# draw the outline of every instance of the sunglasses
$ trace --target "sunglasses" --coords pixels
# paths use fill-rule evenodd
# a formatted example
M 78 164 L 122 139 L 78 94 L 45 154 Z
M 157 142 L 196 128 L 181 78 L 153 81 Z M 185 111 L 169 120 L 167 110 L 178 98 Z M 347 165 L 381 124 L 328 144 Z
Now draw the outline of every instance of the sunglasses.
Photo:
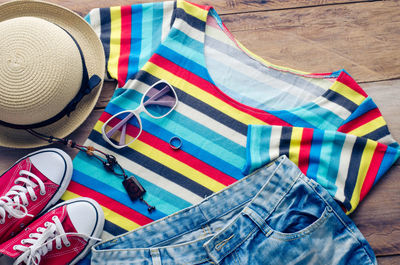
M 140 116 L 140 113 L 144 112 L 151 117 L 155 119 L 159 119 L 163 118 L 172 112 L 178 103 L 178 99 L 174 89 L 168 82 L 161 80 L 154 84 L 144 93 L 139 106 L 133 110 L 122 111 L 114 115 L 105 122 L 102 127 L 102 135 L 104 140 L 115 148 L 120 149 L 129 145 L 135 141 L 140 135 L 142 131 L 142 124 Z

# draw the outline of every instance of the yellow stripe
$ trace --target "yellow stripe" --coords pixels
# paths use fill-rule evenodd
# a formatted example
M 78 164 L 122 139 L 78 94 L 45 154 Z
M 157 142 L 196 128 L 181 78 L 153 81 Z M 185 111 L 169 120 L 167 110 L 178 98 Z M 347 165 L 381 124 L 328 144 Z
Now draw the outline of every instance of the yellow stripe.
M 386 123 L 382 116 L 379 117 L 355 129 L 347 133 L 360 137 L 372 132 L 376 130 L 381 127 L 386 125 Z
M 347 86 L 344 84 L 340 82 L 335 82 L 330 89 L 340 94 L 356 104 L 359 105 L 364 101 L 365 97 Z
M 211 190 L 214 192 L 219 191 L 226 187 L 226 186 L 196 170 L 189 166 L 153 147 L 139 140 L 135 140 L 129 147 L 145 155 L 151 159 L 158 162 L 167 167 L 181 174 L 190 179 Z M 94 129 L 100 133 L 101 133 L 101 128 L 104 124 L 100 121 L 95 125 Z M 131 141 L 133 139 L 128 135 L 125 136 L 128 137 L 127 142 Z
M 116 213 L 108 208 L 101 206 L 103 210 L 105 217 L 106 220 L 111 222 L 128 231 L 130 231 L 138 228 L 140 225 Z M 61 199 L 64 200 L 68 200 L 81 197 L 83 197 L 77 194 L 67 190 L 64 194 Z
M 362 185 L 364 182 L 367 173 L 373 156 L 378 143 L 378 142 L 368 139 L 365 148 L 364 148 L 359 168 L 358 177 L 357 175 L 357 180 L 352 197 L 350 201 L 352 208 L 349 212 L 348 214 L 350 214 L 357 206 L 360 200 L 360 195 L 362 187 Z
M 299 127 L 293 127 L 292 132 L 290 144 L 289 153 L 289 159 L 295 163 L 297 166 L 299 162 L 299 160 L 300 146 L 302 137 L 303 129 Z
M 110 76 L 116 79 L 118 78 L 118 65 L 120 54 L 121 27 L 121 7 L 111 7 L 110 10 L 111 22 L 110 45 L 110 52 L 108 64 L 108 70 L 110 74 Z
M 247 125 L 250 124 L 266 125 L 267 123 L 250 115 L 239 110 L 231 106 L 223 101 L 192 84 L 181 78 L 174 75 L 173 74 L 150 62 L 149 62 L 144 66 L 143 70 L 160 79 L 168 80 L 169 83 L 203 102 L 205 102 L 209 105 L 222 112 L 234 119 Z
M 184 1 L 177 1 L 177 8 L 181 8 L 185 10 L 185 12 L 205 22 L 207 21 L 208 10 L 205 10 L 188 2 Z

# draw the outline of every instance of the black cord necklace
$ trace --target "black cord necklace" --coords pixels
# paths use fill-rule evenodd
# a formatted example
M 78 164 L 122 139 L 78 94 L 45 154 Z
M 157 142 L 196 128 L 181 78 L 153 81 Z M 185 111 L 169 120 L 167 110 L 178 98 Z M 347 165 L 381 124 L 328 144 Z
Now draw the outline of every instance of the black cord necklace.
M 142 198 L 146 191 L 136 178 L 133 176 L 128 176 L 125 171 L 123 167 L 118 163 L 114 155 L 107 154 L 98 149 L 97 149 L 92 146 L 86 146 L 77 144 L 76 142 L 70 139 L 66 138 L 58 138 L 53 136 L 49 136 L 38 132 L 31 129 L 27 129 L 28 132 L 34 136 L 50 143 L 59 143 L 69 147 L 77 149 L 80 151 L 85 152 L 88 156 L 93 157 L 102 163 L 104 168 L 108 171 L 119 177 L 123 179 L 122 183 L 129 196 L 132 201 L 136 201 L 138 199 L 147 205 L 148 209 L 150 213 L 154 211 L 156 207 L 149 204 Z

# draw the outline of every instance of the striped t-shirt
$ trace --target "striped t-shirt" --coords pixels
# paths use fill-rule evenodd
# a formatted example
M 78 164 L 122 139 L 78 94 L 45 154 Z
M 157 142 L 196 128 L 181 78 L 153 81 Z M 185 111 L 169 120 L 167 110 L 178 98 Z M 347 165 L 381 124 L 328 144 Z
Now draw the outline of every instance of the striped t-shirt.
M 374 102 L 344 70 L 321 74 L 306 73 L 270 64 L 250 52 L 233 37 L 212 8 L 179 0 L 175 2 L 149 3 L 129 6 L 93 9 L 86 18 L 100 37 L 105 49 L 107 76 L 119 82 L 115 93 L 85 144 L 94 146 L 107 153 L 115 155 L 120 164 L 140 181 L 147 191 L 144 198 L 152 205 L 156 206 L 156 211 L 149 213 L 146 205 L 139 201 L 132 202 L 125 191 L 120 178 L 104 170 L 99 162 L 81 153 L 74 159 L 74 172 L 72 181 L 63 198 L 68 199 L 80 196 L 92 197 L 102 205 L 106 215 L 105 234 L 115 235 L 138 227 L 171 214 L 196 203 L 242 178 L 247 174 L 282 155 L 287 155 L 309 177 L 314 179 L 327 189 L 348 213 L 352 212 L 370 189 L 399 157 L 399 145 L 394 141 L 380 112 Z M 161 119 L 153 119 L 143 112 L 141 115 L 143 130 L 139 138 L 127 147 L 117 150 L 103 140 L 101 134 L 102 125 L 113 115 L 123 110 L 133 110 L 139 105 L 142 95 L 147 88 L 162 78 L 175 88 L 179 102 L 172 113 Z M 168 141 L 175 136 L 179 137 L 183 144 L 179 150 L 171 149 Z

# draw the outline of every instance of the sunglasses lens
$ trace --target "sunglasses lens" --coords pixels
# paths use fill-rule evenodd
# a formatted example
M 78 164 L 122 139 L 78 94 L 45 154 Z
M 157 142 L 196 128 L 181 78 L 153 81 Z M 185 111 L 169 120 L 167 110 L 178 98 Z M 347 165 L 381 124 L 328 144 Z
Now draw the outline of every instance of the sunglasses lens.
M 177 99 L 174 92 L 172 87 L 168 83 L 164 82 L 161 82 L 156 84 L 145 94 L 143 104 L 145 108 L 152 116 L 157 117 L 162 117 L 170 113 L 174 108 L 177 102 Z
M 129 145 L 131 143 L 136 139 L 140 132 L 140 125 L 138 120 L 136 116 L 131 112 L 122 113 L 117 115 L 109 120 L 105 129 L 105 134 L 108 139 L 116 145 L 121 146 Z

